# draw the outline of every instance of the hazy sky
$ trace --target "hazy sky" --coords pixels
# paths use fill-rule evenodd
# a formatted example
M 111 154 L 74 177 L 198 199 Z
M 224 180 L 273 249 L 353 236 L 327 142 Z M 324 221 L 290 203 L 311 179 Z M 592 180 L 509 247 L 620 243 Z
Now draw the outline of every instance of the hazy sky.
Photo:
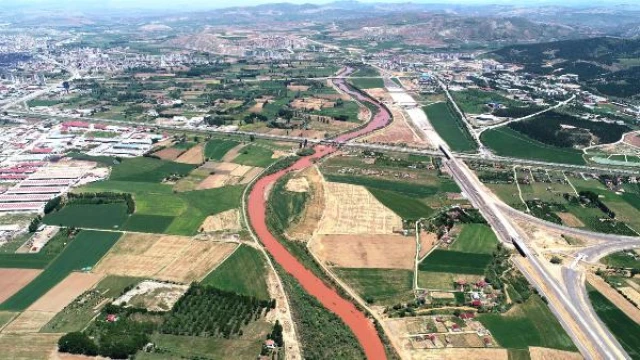
M 217 0 L 0 0 L 0 6 L 5 5 L 27 4 L 34 5 L 51 5 L 59 7 L 69 7 L 86 8 L 94 6 L 102 7 L 123 8 L 180 8 L 186 10 L 190 8 L 215 8 L 252 5 L 281 2 L 286 2 L 299 4 L 308 3 L 320 4 L 334 1 L 332 0 Z M 624 3 L 625 0 L 600 0 L 596 3 L 588 0 L 476 0 L 415 0 L 411 1 L 405 0 L 360 0 L 360 2 L 370 3 L 381 2 L 400 2 L 454 4 L 502 4 L 521 5 L 525 3 L 528 5 L 547 4 L 570 5 L 582 4 L 595 6 L 618 3 Z M 627 3 L 635 1 L 626 1 Z

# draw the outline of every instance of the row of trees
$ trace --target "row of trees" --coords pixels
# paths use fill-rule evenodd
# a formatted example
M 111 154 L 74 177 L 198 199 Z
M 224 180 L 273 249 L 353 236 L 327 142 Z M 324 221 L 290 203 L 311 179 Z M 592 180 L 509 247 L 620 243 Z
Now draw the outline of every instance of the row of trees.
M 127 213 L 132 215 L 135 211 L 135 201 L 130 193 L 98 192 L 100 193 L 69 193 L 67 204 L 90 204 L 95 205 L 115 203 L 125 203 L 127 207 Z

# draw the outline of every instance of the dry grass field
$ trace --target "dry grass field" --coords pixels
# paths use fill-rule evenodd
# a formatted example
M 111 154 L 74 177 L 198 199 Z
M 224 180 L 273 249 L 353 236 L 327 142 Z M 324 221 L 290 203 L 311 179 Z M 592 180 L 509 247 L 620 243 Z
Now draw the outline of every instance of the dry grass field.
M 103 276 L 99 274 L 72 272 L 65 279 L 55 286 L 29 307 L 26 311 L 52 312 L 56 313 L 62 310 L 76 298 L 91 288 L 101 280 Z
M 28 269 L 0 269 L 0 303 L 3 302 L 21 289 L 37 276 L 42 270 Z
M 175 162 L 187 164 L 192 164 L 196 165 L 201 164 L 204 160 L 204 144 L 198 144 L 185 152 L 175 159 Z
M 347 268 L 377 268 L 400 269 L 413 269 L 415 251 L 416 251 L 414 238 L 397 235 L 325 235 L 318 238 L 311 247 L 312 251 L 321 259 L 329 265 Z
M 319 234 L 389 234 L 402 229 L 402 219 L 381 203 L 364 187 L 347 184 L 326 182 L 324 187 L 325 203 L 325 212 L 318 231 Z
M 285 190 L 289 191 L 294 192 L 304 193 L 309 191 L 309 187 L 310 187 L 309 183 L 305 177 L 301 177 L 299 178 L 293 178 L 288 181 L 285 185 Z
M 217 188 L 230 185 L 245 184 L 249 182 L 258 174 L 262 171 L 262 168 L 236 164 L 228 162 L 208 162 L 199 169 L 214 173 L 206 178 L 196 186 L 198 190 Z
M 582 360 L 583 358 L 579 353 L 559 350 L 547 348 L 535 347 L 529 347 L 529 351 L 531 360 Z
M 0 353 L 3 359 L 18 359 L 31 360 L 50 359 L 57 351 L 57 342 L 62 334 L 43 334 L 37 333 L 35 334 L 0 334 Z
M 17 334 L 36 333 L 52 319 L 56 315 L 56 311 L 44 311 L 26 310 L 19 315 L 2 330 L 2 334 Z
M 289 228 L 287 234 L 291 239 L 306 241 L 310 240 L 318 227 L 325 208 L 324 185 L 323 179 L 317 167 L 313 166 L 303 171 L 300 175 L 306 182 L 307 189 L 309 196 L 303 212 L 298 222 Z
M 416 360 L 458 360 L 462 359 L 485 360 L 508 360 L 509 358 L 507 349 L 489 348 L 445 348 L 443 349 L 435 349 L 411 351 L 411 359 Z
M 102 274 L 141 277 L 186 283 L 203 278 L 209 271 L 227 257 L 237 246 L 236 244 L 194 240 L 188 237 L 180 236 L 164 236 L 141 234 L 125 234 L 102 260 L 94 267 L 94 272 Z
M 564 225 L 571 227 L 583 227 L 586 225 L 572 213 L 558 212 L 555 214 L 559 216 L 562 221 Z
M 436 233 L 427 232 L 423 230 L 420 235 L 420 247 L 419 258 L 422 259 L 436 244 L 438 239 Z
M 204 232 L 221 231 L 228 230 L 232 231 L 236 231 L 241 229 L 239 212 L 237 209 L 231 209 L 218 214 L 207 217 L 201 226 Z

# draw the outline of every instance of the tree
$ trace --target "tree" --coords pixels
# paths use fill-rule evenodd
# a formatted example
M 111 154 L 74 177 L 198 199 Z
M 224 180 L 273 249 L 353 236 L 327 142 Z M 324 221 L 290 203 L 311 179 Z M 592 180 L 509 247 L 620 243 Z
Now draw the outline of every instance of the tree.
M 81 332 L 71 332 L 61 337 L 58 342 L 58 348 L 60 352 L 63 352 L 75 354 L 81 354 L 91 356 L 96 356 L 98 353 L 98 348 L 96 344 L 85 334 Z

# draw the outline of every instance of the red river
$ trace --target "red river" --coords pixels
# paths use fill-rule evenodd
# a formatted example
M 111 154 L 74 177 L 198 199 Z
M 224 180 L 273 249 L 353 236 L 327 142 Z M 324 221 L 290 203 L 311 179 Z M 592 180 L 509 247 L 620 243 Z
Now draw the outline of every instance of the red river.
M 267 189 L 280 178 L 290 171 L 303 169 L 312 165 L 314 160 L 336 151 L 333 147 L 318 145 L 315 149 L 315 154 L 301 159 L 288 168 L 262 178 L 257 181 L 249 194 L 248 205 L 248 213 L 250 222 L 258 237 L 275 261 L 279 264 L 298 281 L 307 292 L 315 297 L 325 307 L 341 318 L 353 332 L 364 350 L 367 358 L 373 360 L 386 359 L 383 345 L 372 322 L 349 301 L 343 298 L 332 288 L 328 286 L 305 267 L 278 242 L 268 229 L 266 221 L 266 210 L 267 206 L 265 196 Z M 343 91 L 363 102 L 368 102 L 377 106 L 378 110 L 374 118 L 363 127 L 338 137 L 334 140 L 344 142 L 388 125 L 391 119 L 388 110 L 359 93 L 349 89 L 343 80 L 336 80 L 336 85 Z

